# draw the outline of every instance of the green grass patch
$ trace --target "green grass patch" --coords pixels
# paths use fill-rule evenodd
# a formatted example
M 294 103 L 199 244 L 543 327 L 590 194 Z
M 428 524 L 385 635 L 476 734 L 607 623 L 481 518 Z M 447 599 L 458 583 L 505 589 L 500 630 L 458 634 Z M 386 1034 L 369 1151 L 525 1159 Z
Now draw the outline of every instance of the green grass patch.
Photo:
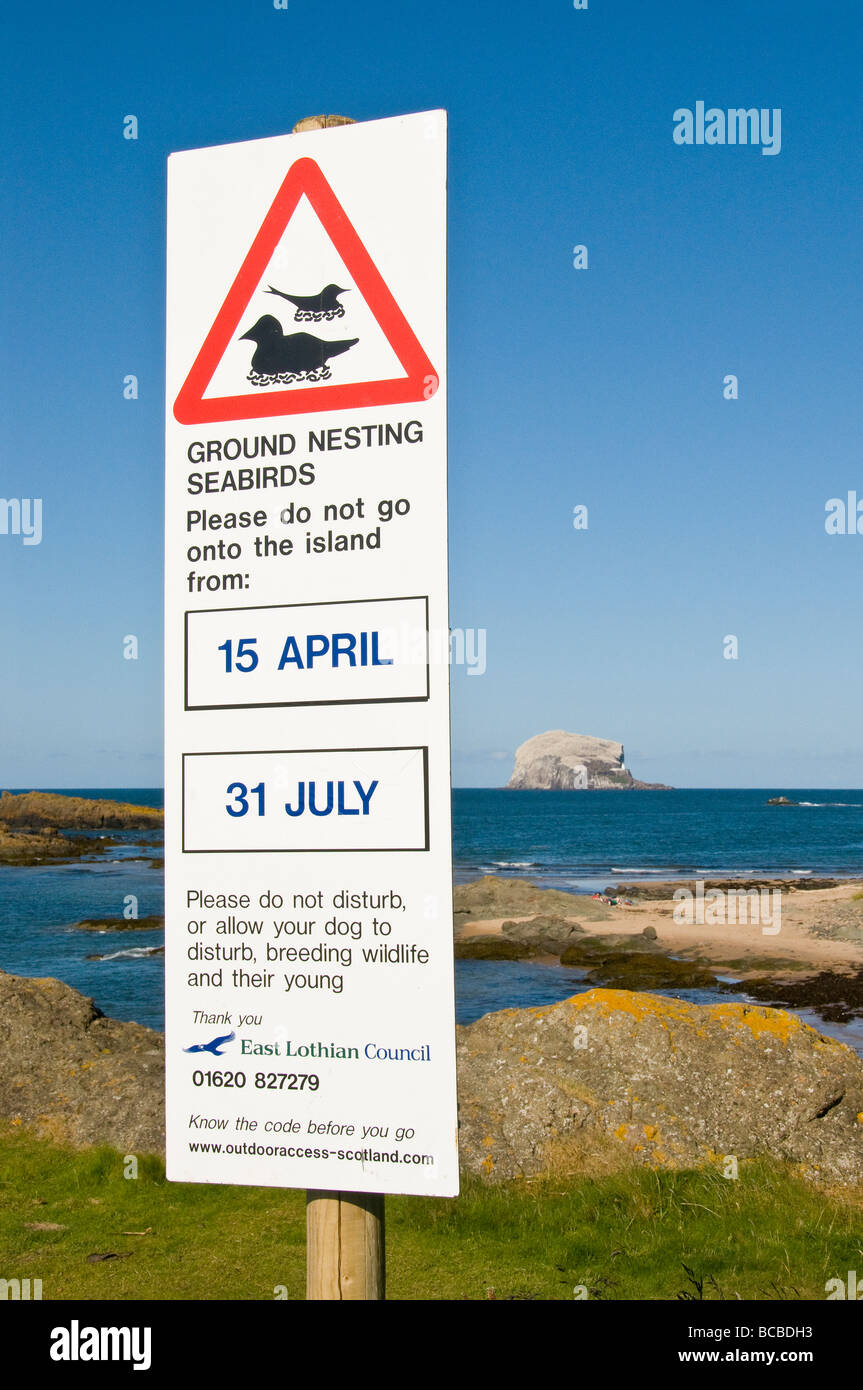
M 591 1297 L 613 1300 L 688 1299 L 824 1299 L 826 1280 L 863 1267 L 863 1197 L 826 1194 L 774 1162 L 741 1163 L 737 1180 L 726 1180 L 717 1169 L 671 1173 L 637 1169 L 602 1177 L 550 1178 L 491 1187 L 469 1181 L 457 1200 L 395 1196 L 387 1199 L 388 1296 L 393 1299 L 571 1300 L 575 1285 L 586 1285 Z M 44 1299 L 272 1299 L 278 1285 L 293 1299 L 304 1298 L 305 1194 L 291 1190 L 167 1183 L 161 1159 L 141 1157 L 136 1180 L 125 1179 L 123 1157 L 110 1149 L 70 1150 L 20 1133 L 0 1139 L 0 1278 L 41 1278 Z

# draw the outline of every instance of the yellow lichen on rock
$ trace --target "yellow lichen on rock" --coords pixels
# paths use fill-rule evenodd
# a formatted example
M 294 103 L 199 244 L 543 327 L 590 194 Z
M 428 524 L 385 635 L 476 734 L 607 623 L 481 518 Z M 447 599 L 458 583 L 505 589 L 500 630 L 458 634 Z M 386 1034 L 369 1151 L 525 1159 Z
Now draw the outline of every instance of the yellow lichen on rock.
M 665 1027 L 672 1021 L 693 1022 L 693 1006 L 682 1000 L 645 993 L 635 993 L 631 991 L 597 988 L 564 1002 L 577 1012 L 598 1007 L 602 1017 L 610 1017 L 616 1014 L 627 1015 L 639 1022 L 647 1018 L 654 1017 Z
M 805 1033 L 825 1047 L 840 1047 L 844 1045 L 824 1038 L 813 1028 L 785 1010 L 741 1003 L 724 1003 L 706 1006 L 693 1005 L 685 1001 L 668 997 L 628 991 L 597 988 L 563 1002 L 576 1012 L 598 1008 L 602 1017 L 610 1017 L 617 1013 L 626 1015 L 639 1022 L 652 1017 L 668 1029 L 673 1025 L 688 1025 L 699 1038 L 708 1037 L 707 1026 L 714 1021 L 723 1028 L 746 1027 L 757 1037 L 768 1036 L 785 1043 L 793 1033 Z
M 485 1135 L 494 1135 L 494 1180 L 539 1172 L 560 1161 L 577 1163 L 577 1154 L 593 1144 L 608 1143 L 610 1162 L 627 1161 L 667 1170 L 708 1164 L 722 1171 L 729 1154 L 741 1162 L 767 1154 L 807 1165 L 806 1172 L 843 1185 L 858 1181 L 863 1167 L 863 1065 L 852 1049 L 827 1038 L 785 1010 L 741 1003 L 697 1004 L 660 995 L 599 988 L 541 1008 L 486 1015 L 460 1033 L 461 1140 L 465 1165 L 487 1175 Z M 503 1096 L 508 1102 L 506 1125 L 492 1115 Z M 826 1125 L 812 1122 L 829 1114 Z
M 784 1010 L 754 1005 L 733 1003 L 709 1005 L 708 1012 L 710 1018 L 719 1022 L 723 1028 L 746 1026 L 757 1037 L 770 1036 L 786 1044 L 792 1034 L 804 1031 L 815 1035 L 816 1031 L 800 1021 L 797 1017 Z

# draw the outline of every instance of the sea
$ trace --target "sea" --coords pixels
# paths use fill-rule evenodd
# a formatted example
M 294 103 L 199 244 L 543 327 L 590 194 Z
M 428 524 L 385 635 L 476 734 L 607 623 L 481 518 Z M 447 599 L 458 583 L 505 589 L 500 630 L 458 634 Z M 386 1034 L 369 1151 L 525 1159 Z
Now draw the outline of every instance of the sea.
M 453 855 L 455 883 L 465 883 L 486 874 L 520 879 L 577 894 L 614 889 L 618 884 L 695 878 L 863 877 L 863 790 L 769 789 L 566 793 L 457 788 L 453 793 Z M 121 842 L 105 850 L 95 835 L 93 857 L 66 865 L 37 867 L 0 866 L 0 969 L 20 975 L 56 977 L 92 998 L 105 1015 L 163 1028 L 163 931 L 93 933 L 74 929 L 80 920 L 121 915 L 133 895 L 139 917 L 163 912 L 163 874 L 152 862 L 161 858 L 161 848 L 145 842 L 140 831 L 112 832 Z M 462 1024 L 499 1009 L 553 1003 L 589 988 L 580 971 L 538 962 L 456 961 L 456 1014 Z M 162 789 L 66 789 L 62 793 L 162 807 Z M 827 1024 L 806 1009 L 797 1011 L 806 1022 L 853 1045 L 863 1056 L 863 1021 Z M 661 991 L 698 1003 L 716 1001 L 716 990 Z M 767 798 L 786 794 L 795 806 L 769 806 Z M 727 1001 L 749 999 L 742 989 L 721 995 Z

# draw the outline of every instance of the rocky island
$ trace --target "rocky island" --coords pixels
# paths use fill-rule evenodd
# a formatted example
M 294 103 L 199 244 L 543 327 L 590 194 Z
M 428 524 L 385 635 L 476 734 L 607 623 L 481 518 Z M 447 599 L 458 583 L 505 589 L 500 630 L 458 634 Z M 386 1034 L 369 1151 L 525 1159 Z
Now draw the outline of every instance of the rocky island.
M 36 791 L 14 794 L 4 789 L 0 795 L 0 864 L 23 866 L 65 862 L 100 852 L 116 842 L 114 838 L 103 832 L 110 830 L 140 830 L 149 832 L 149 838 L 161 838 L 164 812 L 154 808 L 100 799 L 93 799 Z
M 670 790 L 665 785 L 642 782 L 634 778 L 624 763 L 623 745 L 615 741 L 557 730 L 535 735 L 516 750 L 514 770 L 506 789 L 564 790 Z

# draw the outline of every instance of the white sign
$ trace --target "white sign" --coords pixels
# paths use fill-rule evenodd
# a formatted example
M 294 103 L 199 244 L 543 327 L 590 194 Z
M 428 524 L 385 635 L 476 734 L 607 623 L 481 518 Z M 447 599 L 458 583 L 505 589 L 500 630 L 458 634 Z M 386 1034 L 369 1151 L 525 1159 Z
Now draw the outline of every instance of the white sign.
M 173 1180 L 442 1195 L 457 1193 L 449 761 L 445 349 L 445 113 L 430 113 L 176 154 L 169 160 L 166 496 L 166 924 L 168 1176 Z

